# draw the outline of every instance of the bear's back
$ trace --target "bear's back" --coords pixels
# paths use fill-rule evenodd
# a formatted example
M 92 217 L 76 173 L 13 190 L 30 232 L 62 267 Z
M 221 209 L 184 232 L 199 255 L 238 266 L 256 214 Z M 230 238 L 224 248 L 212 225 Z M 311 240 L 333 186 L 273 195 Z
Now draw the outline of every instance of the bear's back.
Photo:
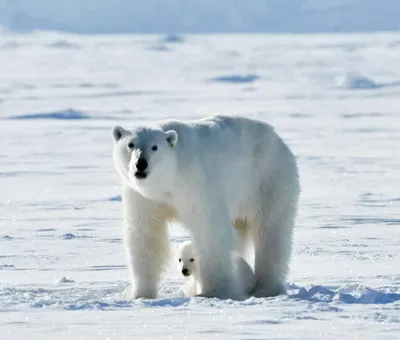
M 175 130 L 178 134 L 180 141 L 187 145 L 194 143 L 207 147 L 213 146 L 214 151 L 217 144 L 228 147 L 230 143 L 236 143 L 240 140 L 242 145 L 247 146 L 254 145 L 254 142 L 261 140 L 265 143 L 272 138 L 276 138 L 274 129 L 266 123 L 254 119 L 241 116 L 236 116 L 217 114 L 208 117 L 196 120 L 178 121 L 180 120 L 172 120 L 161 122 L 161 127 L 164 131 Z M 236 144 L 235 150 L 238 151 Z

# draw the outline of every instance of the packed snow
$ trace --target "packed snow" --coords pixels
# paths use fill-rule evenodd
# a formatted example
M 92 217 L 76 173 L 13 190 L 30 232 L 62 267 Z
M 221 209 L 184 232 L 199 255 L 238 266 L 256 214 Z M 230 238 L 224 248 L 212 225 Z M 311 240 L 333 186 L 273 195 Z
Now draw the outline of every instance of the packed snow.
M 0 36 L 0 307 L 0 339 L 210 339 L 398 339 L 400 332 L 400 132 L 399 116 L 400 100 L 400 35 L 395 33 L 344 35 L 182 35 L 173 36 L 145 35 L 84 36 L 55 33 L 36 32 L 27 34 L 4 34 Z M 215 112 L 244 114 L 268 121 L 287 142 L 298 158 L 302 188 L 287 295 L 267 299 L 250 298 L 244 301 L 174 297 L 184 281 L 171 260 L 157 300 L 126 300 L 125 294 L 129 281 L 121 240 L 122 212 L 119 178 L 115 171 L 111 155 L 111 127 L 116 124 L 127 126 L 167 118 L 193 119 L 209 115 Z M 170 241 L 176 245 L 189 237 L 179 225 L 170 225 Z

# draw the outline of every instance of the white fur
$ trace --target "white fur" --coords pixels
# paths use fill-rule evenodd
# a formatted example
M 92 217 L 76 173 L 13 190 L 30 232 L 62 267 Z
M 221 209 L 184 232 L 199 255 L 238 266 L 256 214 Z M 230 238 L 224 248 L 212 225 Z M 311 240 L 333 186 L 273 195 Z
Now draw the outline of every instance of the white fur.
M 177 250 L 176 261 L 179 271 L 188 280 L 182 288 L 185 296 L 190 297 L 201 293 L 201 286 L 198 281 L 197 267 L 196 269 L 197 259 L 191 241 L 185 241 L 180 244 Z M 252 269 L 248 263 L 236 252 L 232 252 L 232 262 L 234 274 L 234 283 L 236 286 L 237 294 L 244 299 L 249 297 L 254 288 L 255 282 L 254 274 Z
M 156 298 L 162 270 L 169 256 L 167 222 L 176 220 L 189 230 L 195 251 L 198 256 L 197 271 L 202 296 L 225 298 L 238 298 L 233 283 L 233 273 L 230 254 L 235 247 L 232 225 L 236 228 L 243 239 L 248 239 L 254 246 L 254 272 L 256 283 L 253 295 L 259 297 L 274 296 L 283 293 L 291 253 L 293 229 L 299 194 L 299 182 L 295 157 L 270 125 L 258 120 L 236 116 L 215 115 L 204 119 L 185 122 L 173 120 L 160 122 L 153 128 L 141 126 L 130 132 L 120 127 L 115 127 L 112 134 L 114 143 L 113 155 L 116 168 L 122 180 L 123 187 L 124 220 L 125 228 L 124 241 L 132 283 L 132 297 Z M 146 178 L 135 178 L 137 159 L 145 157 L 148 165 Z M 151 150 L 154 145 L 158 147 L 157 151 Z
M 185 296 L 188 297 L 197 296 L 195 295 L 201 294 L 202 289 L 198 279 L 197 278 L 196 263 L 197 263 L 192 245 L 190 241 L 182 242 L 177 249 L 177 255 L 176 253 L 177 263 L 178 269 L 181 274 L 188 279 L 182 288 Z M 183 273 L 184 268 L 188 272 Z

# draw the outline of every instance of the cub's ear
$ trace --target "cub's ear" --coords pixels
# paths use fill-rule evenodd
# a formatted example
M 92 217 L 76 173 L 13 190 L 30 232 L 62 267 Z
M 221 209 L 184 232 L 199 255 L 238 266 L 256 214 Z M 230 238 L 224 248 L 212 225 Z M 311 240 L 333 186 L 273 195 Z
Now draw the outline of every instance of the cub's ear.
M 169 147 L 174 147 L 178 141 L 178 135 L 176 131 L 174 130 L 170 130 L 166 132 L 165 131 L 165 135 L 167 143 L 171 146 Z
M 129 133 L 128 131 L 119 126 L 114 126 L 112 129 L 112 138 L 113 142 L 116 142 L 120 140 L 121 138 Z

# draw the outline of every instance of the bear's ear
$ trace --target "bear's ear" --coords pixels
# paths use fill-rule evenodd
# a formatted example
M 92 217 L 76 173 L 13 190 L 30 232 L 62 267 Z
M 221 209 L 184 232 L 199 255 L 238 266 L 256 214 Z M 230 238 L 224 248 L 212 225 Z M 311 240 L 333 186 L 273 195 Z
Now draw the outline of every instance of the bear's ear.
M 115 142 L 119 141 L 122 137 L 128 133 L 129 132 L 119 126 L 114 126 L 112 129 L 112 138 L 114 142 Z
M 178 135 L 176 131 L 174 130 L 170 130 L 166 132 L 165 131 L 166 140 L 170 147 L 174 147 L 178 141 Z

